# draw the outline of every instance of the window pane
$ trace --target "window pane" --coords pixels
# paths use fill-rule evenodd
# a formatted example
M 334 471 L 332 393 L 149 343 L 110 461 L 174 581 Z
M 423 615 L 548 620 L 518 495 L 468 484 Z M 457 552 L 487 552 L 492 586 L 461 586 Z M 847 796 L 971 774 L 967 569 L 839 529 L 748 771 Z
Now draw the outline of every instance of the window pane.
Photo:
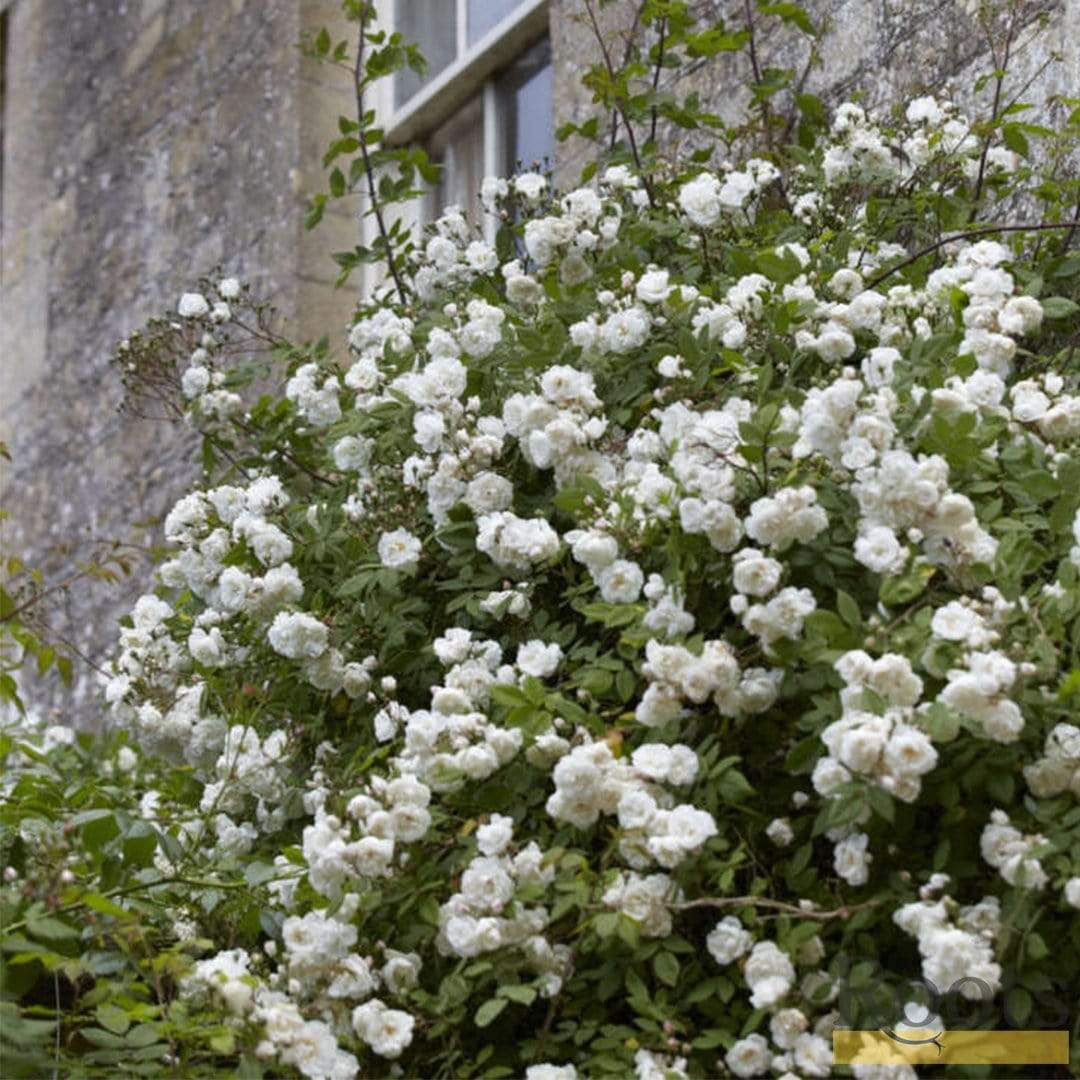
M 554 161 L 553 83 L 549 40 L 545 39 L 524 53 L 499 78 L 497 87 L 504 128 L 503 174 L 507 175 L 516 171 L 552 165 Z
M 484 156 L 483 149 L 483 114 L 482 95 L 477 95 L 450 120 L 435 132 L 429 141 L 428 150 L 431 159 L 443 166 L 439 184 L 429 193 L 425 217 L 430 220 L 438 216 L 448 205 L 459 205 L 469 220 L 476 223 L 478 219 L 478 197 L 483 177 Z
M 468 0 L 467 11 L 467 41 L 470 46 L 478 41 L 516 7 L 520 4 L 523 0 Z
M 417 43 L 428 64 L 426 75 L 422 77 L 408 69 L 397 72 L 394 78 L 395 107 L 400 107 L 423 86 L 449 65 L 456 57 L 456 0 L 395 0 L 395 28 L 407 43 Z

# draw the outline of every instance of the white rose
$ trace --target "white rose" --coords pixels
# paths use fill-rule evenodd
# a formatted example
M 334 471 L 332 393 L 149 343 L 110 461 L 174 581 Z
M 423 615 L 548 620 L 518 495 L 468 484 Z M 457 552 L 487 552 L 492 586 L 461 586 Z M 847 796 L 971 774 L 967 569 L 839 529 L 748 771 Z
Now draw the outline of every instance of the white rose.
M 210 311 L 210 306 L 204 295 L 197 293 L 186 293 L 181 296 L 178 306 L 178 314 L 184 318 L 197 318 L 206 316 Z
M 377 549 L 381 564 L 390 569 L 407 571 L 415 569 L 419 561 L 422 545 L 418 538 L 405 529 L 398 529 L 391 532 L 385 532 L 381 535 Z

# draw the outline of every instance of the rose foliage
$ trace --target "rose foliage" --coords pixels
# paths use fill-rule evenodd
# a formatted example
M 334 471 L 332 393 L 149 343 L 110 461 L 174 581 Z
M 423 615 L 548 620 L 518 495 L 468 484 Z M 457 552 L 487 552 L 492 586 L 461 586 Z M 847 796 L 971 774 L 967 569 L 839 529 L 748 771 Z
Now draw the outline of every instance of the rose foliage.
M 972 118 L 948 101 L 924 96 L 876 114 L 803 96 L 791 144 L 728 158 L 721 139 L 671 165 L 619 148 L 564 194 L 539 172 L 486 181 L 475 215 L 452 209 L 412 239 L 397 225 L 383 243 L 398 276 L 358 309 L 341 363 L 327 345 L 294 346 L 235 279 L 207 279 L 118 353 L 131 394 L 169 399 L 204 435 L 206 479 L 178 501 L 163 524 L 171 552 L 123 628 L 106 694 L 112 729 L 94 739 L 21 721 L 7 730 L 3 857 L 5 1075 L 111 1075 L 615 1077 L 832 1076 L 832 1028 L 892 1025 L 915 999 L 947 1026 L 981 1006 L 997 1026 L 1076 1028 L 1080 973 L 1080 258 L 1069 160 L 1078 115 L 1049 130 L 1007 116 Z M 409 59 L 369 27 L 384 68 Z M 358 124 L 343 119 L 341 153 L 356 153 Z M 704 34 L 685 23 L 671 53 Z M 499 222 L 495 244 L 483 240 L 483 214 Z M 595 77 L 602 105 L 623 92 Z

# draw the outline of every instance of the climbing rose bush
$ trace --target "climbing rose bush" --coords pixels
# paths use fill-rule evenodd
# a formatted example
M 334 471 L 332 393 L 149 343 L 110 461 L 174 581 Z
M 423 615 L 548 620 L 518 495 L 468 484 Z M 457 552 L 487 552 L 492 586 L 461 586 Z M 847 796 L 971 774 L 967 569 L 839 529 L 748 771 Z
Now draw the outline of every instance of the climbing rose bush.
M 172 552 L 125 624 L 106 694 L 115 730 L 92 749 L 54 730 L 8 737 L 9 795 L 4 901 L 29 969 L 69 974 L 72 1012 L 94 1013 L 89 1061 L 131 1063 L 131 1031 L 182 1075 L 453 1076 L 822 1077 L 832 1075 L 832 1029 L 898 1024 L 920 978 L 931 984 L 930 1013 L 979 1000 L 1014 1027 L 1073 1027 L 1080 980 L 1080 403 L 1075 230 L 968 225 L 975 205 L 1060 223 L 1067 193 L 945 101 L 917 98 L 896 118 L 844 103 L 785 158 L 652 171 L 614 164 L 562 195 L 539 173 L 484 182 L 482 208 L 499 222 L 495 245 L 457 208 L 426 229 L 403 264 L 404 301 L 388 287 L 357 311 L 343 360 L 283 341 L 238 281 L 207 280 L 118 355 L 132 387 L 151 370 L 204 435 L 207 479 L 177 502 L 163 524 Z M 93 966 L 105 940 L 128 942 L 120 968 Z M 127 998 L 93 997 L 106 978 L 127 981 Z M 102 773 L 98 788 L 72 787 L 91 760 Z M 34 860 L 64 867 L 45 880 Z

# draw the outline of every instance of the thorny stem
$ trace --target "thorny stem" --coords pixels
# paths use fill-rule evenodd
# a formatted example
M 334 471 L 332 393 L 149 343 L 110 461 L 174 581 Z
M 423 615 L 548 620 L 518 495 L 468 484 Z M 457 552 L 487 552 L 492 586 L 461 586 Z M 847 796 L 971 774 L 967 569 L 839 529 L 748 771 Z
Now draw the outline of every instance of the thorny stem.
M 817 58 L 816 47 L 811 43 L 806 63 L 795 87 L 794 96 L 797 102 L 798 97 L 802 95 Z M 799 116 L 799 109 L 797 103 L 790 111 L 784 130 L 784 144 L 789 142 Z
M 265 326 L 252 327 L 237 318 L 233 317 L 230 322 L 254 337 L 262 340 L 275 347 L 288 346 L 291 344 L 288 340 L 275 334 Z
M 538 1060 L 542 1059 L 545 1042 L 556 1016 L 561 995 L 561 991 L 552 996 L 543 1023 L 539 1032 L 534 1058 Z M 569 981 L 573 974 L 574 964 L 576 953 L 571 951 L 563 976 L 563 987 Z
M 1032 232 L 1062 229 L 1069 229 L 1066 239 L 1070 238 L 1075 230 L 1080 224 L 1080 217 L 1070 222 L 1023 224 L 986 226 L 945 236 L 884 271 L 866 283 L 866 289 L 871 289 L 895 273 L 952 242 L 1009 232 Z
M 645 175 L 633 128 L 627 115 L 621 97 L 616 95 L 614 105 L 626 129 L 632 156 L 642 181 L 651 207 L 655 209 L 655 198 L 649 178 Z M 604 37 L 597 21 L 591 0 L 585 0 L 585 7 L 591 23 L 594 35 L 600 48 L 606 70 L 613 84 L 616 78 L 616 71 Z
M 1005 105 L 1002 111 L 1003 115 L 1008 113 L 1010 109 L 1022 99 L 1029 88 L 1035 84 L 1052 64 L 1060 61 L 1060 56 L 1052 53 L 1032 74 Z
M 712 273 L 712 266 L 709 253 L 707 232 L 703 228 L 698 234 L 700 238 L 702 255 L 707 275 L 711 277 Z
M 748 47 L 753 75 L 757 84 L 762 83 L 762 75 L 757 55 L 755 38 L 753 13 L 750 0 L 744 0 L 744 9 L 746 21 L 746 28 L 748 35 Z M 763 100 L 763 111 L 768 112 L 768 102 Z
M 372 211 L 375 218 L 385 254 L 387 267 L 395 285 L 399 300 L 402 305 L 407 304 L 407 294 L 394 260 L 393 252 L 375 187 L 374 172 L 371 164 L 363 129 L 364 119 L 363 90 L 363 61 L 365 38 L 366 15 L 362 13 L 360 17 L 356 60 L 353 73 L 357 114 L 357 121 L 360 126 L 358 142 L 359 142 Z
M 887 634 L 902 624 L 919 611 L 923 609 L 926 605 L 920 600 L 912 604 L 881 629 L 882 635 Z
M 646 1 L 642 0 L 635 10 L 634 17 L 626 37 L 622 65 L 623 69 L 629 64 L 632 57 L 635 37 L 639 23 Z M 611 130 L 609 146 L 609 153 L 615 150 L 618 131 L 619 112 L 617 108 L 612 110 L 611 123 Z
M 221 454 L 244 479 L 249 482 L 251 478 L 249 473 L 231 452 L 223 441 L 216 436 L 210 433 L 205 433 L 206 440 L 216 448 L 217 452 Z
M 1010 14 L 1002 60 L 998 61 L 996 49 L 988 32 L 988 42 L 996 66 L 995 79 L 995 88 L 989 127 L 983 142 L 969 222 L 975 222 L 984 183 L 988 154 L 999 113 L 1004 81 L 1010 56 L 1016 19 L 1015 12 Z
M 282 446 L 278 446 L 275 450 L 295 467 L 316 481 L 328 485 L 332 483 L 329 479 L 301 462 L 293 453 Z M 257 433 L 253 427 L 239 420 L 234 420 L 235 425 L 249 435 L 253 436 Z
M 658 53 L 653 75 L 652 88 L 654 98 L 657 92 L 663 63 L 666 40 L 667 18 L 661 18 L 659 33 Z M 649 142 L 655 144 L 658 119 L 658 109 L 655 100 L 651 110 L 651 120 Z
M 748 51 L 755 83 L 759 88 L 763 80 L 756 47 L 755 25 L 751 0 L 744 0 L 744 9 L 748 39 Z M 762 122 L 767 146 L 771 154 L 775 153 L 771 107 L 766 97 L 762 97 L 760 106 Z M 778 187 L 786 205 L 790 208 L 790 203 L 782 176 L 778 176 Z

